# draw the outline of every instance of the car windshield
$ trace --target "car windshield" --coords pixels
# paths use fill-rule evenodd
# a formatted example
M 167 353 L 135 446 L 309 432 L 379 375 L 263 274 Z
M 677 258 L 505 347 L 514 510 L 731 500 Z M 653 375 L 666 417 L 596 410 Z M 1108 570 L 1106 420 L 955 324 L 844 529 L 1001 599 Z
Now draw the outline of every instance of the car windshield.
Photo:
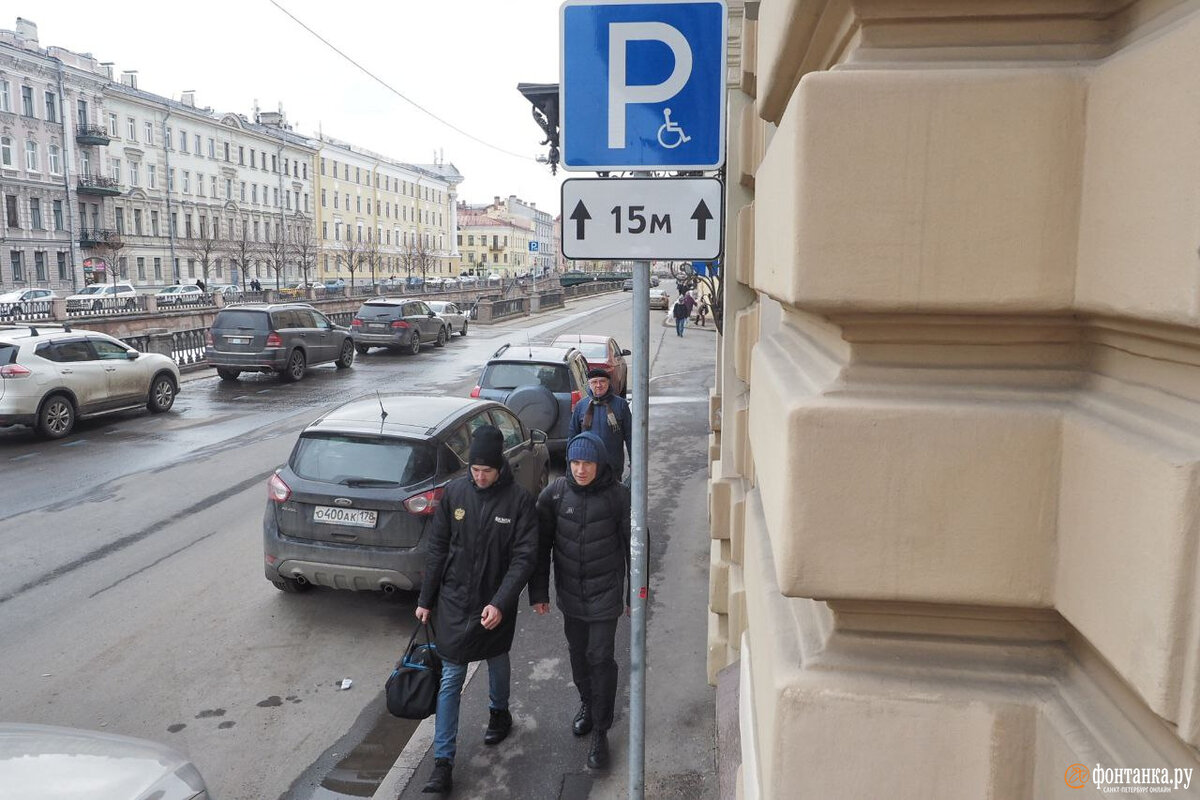
M 87 287 L 78 294 L 83 295 L 89 295 L 100 294 L 104 292 L 106 287 L 98 284 Z
M 426 443 L 389 437 L 319 434 L 301 436 L 291 460 L 291 467 L 301 478 L 351 486 L 407 486 L 422 482 L 435 475 L 436 457 L 434 448 Z
M 442 313 L 446 311 L 446 303 L 442 302 L 433 301 L 428 303 L 430 309 L 437 313 Z
M 482 388 L 508 390 L 521 386 L 540 384 L 552 392 L 559 393 L 566 393 L 571 391 L 567 369 L 563 366 L 532 363 L 499 363 L 489 366 L 482 379 Z

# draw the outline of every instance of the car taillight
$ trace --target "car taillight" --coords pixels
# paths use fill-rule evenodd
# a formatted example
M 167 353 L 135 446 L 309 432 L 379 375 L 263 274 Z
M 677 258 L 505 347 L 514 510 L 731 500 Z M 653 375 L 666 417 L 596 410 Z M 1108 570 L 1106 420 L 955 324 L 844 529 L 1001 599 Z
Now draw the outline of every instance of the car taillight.
M 11 364 L 0 367 L 0 378 L 8 379 L 11 378 L 25 378 L 32 374 L 28 368 L 18 364 Z
M 479 398 L 481 391 L 481 386 L 477 385 L 471 391 L 469 396 L 472 398 Z
M 355 318 L 351 322 L 351 328 L 360 328 L 362 325 L 361 319 Z
M 277 332 L 271 331 L 266 340 L 266 347 L 276 347 L 274 348 L 282 347 L 283 343 L 281 338 Z
M 214 339 L 212 334 L 211 329 L 207 329 L 205 335 L 206 345 L 211 347 L 214 346 Z
M 268 496 L 269 500 L 279 503 L 287 501 L 291 496 L 291 491 L 289 486 L 276 474 L 272 475 L 268 481 Z
M 582 398 L 582 392 L 576 390 L 571 392 L 571 409 L 573 410 L 576 405 Z
M 395 320 L 391 322 L 391 327 L 395 329 L 405 329 L 410 327 L 406 321 L 402 320 Z
M 412 496 L 402 503 L 409 512 L 416 515 L 425 516 L 432 515 L 440 503 L 445 487 L 439 487 L 432 490 Z

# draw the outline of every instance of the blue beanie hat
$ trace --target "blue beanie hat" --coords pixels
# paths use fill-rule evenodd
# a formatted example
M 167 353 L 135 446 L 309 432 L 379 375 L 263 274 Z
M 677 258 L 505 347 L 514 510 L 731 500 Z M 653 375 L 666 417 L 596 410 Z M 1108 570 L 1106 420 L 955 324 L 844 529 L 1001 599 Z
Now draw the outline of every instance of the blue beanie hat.
M 585 431 L 571 439 L 567 448 L 567 461 L 588 461 L 600 464 L 607 464 L 607 452 L 603 441 L 595 434 L 589 431 Z

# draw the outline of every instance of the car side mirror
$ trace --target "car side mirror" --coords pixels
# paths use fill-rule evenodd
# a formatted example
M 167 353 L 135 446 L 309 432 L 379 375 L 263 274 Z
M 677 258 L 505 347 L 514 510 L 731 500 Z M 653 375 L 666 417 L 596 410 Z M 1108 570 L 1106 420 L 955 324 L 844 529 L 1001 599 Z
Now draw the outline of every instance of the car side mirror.
M 539 429 L 532 429 L 530 432 L 530 450 L 540 444 L 542 445 L 546 444 L 548 438 L 546 433 Z
M 126 356 L 128 360 L 135 360 L 139 358 L 141 354 L 139 351 L 133 350 L 128 351 Z
M 632 355 L 631 350 L 627 349 L 624 349 L 619 352 L 623 356 L 630 356 Z
M 436 316 L 436 312 L 432 311 L 430 311 L 427 316 L 431 318 L 432 318 Z

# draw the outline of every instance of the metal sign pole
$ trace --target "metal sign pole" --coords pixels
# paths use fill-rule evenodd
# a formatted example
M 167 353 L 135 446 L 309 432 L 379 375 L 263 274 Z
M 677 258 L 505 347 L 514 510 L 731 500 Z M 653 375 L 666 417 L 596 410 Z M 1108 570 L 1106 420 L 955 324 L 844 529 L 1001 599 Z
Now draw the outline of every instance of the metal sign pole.
M 629 738 L 629 797 L 633 800 L 641 800 L 644 796 L 645 746 L 646 628 L 646 607 L 648 599 L 648 418 L 650 328 L 649 311 L 650 261 L 637 261 L 634 265 L 633 316 L 633 358 L 635 391 L 631 410 L 633 421 L 631 467 L 631 598 L 630 697 Z

